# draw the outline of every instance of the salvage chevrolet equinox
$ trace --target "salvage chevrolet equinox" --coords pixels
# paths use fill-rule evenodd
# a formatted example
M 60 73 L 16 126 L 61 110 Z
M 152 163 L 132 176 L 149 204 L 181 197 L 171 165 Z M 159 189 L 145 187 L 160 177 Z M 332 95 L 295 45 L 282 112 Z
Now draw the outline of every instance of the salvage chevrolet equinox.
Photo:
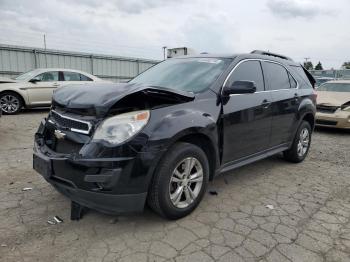
M 106 83 L 85 84 L 59 88 L 53 95 L 52 107 L 47 118 L 42 121 L 35 137 L 33 164 L 35 170 L 39 173 L 60 192 L 72 200 L 72 219 L 79 219 L 83 207 L 114 214 L 142 211 L 146 203 L 157 213 L 169 219 L 185 217 L 197 207 L 206 191 L 208 183 L 217 175 L 275 154 L 283 152 L 285 159 L 296 163 L 304 160 L 310 147 L 312 131 L 314 127 L 316 95 L 313 77 L 299 64 L 285 56 L 261 51 L 254 51 L 250 54 L 221 56 L 205 55 L 179 57 L 166 60 L 149 69 L 127 83 L 118 84 Z

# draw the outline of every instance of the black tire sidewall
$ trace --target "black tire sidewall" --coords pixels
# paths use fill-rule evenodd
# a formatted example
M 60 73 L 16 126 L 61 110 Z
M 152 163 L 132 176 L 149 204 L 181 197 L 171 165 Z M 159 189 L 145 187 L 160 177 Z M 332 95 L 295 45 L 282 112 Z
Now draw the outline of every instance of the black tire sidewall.
M 159 188 L 158 196 L 159 206 L 165 216 L 169 218 L 174 219 L 182 217 L 187 215 L 193 211 L 198 205 L 202 199 L 206 191 L 207 186 L 209 178 L 209 167 L 207 158 L 205 154 L 202 149 L 197 146 L 187 143 L 181 143 L 177 145 L 170 150 L 166 158 L 158 171 L 160 176 L 158 190 Z M 170 199 L 169 188 L 170 179 L 173 171 L 178 163 L 188 157 L 193 157 L 197 159 L 201 164 L 203 169 L 203 181 L 201 190 L 198 196 L 188 207 L 184 208 L 178 208 L 174 206 Z

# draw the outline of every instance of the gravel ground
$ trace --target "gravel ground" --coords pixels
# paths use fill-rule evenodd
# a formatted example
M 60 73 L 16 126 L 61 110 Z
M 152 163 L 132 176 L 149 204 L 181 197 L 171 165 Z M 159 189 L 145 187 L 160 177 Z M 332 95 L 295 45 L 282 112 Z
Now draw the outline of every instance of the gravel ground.
M 321 129 L 314 133 L 312 147 L 306 160 L 300 164 L 287 163 L 279 155 L 236 170 L 230 174 L 216 178 L 210 185 L 210 189 L 218 191 L 218 195 L 207 194 L 198 208 L 189 216 L 177 221 L 167 221 L 159 217 L 147 209 L 141 215 L 114 217 L 91 211 L 79 222 L 69 220 L 70 212 L 70 201 L 59 194 L 32 169 L 32 148 L 33 136 L 40 121 L 48 112 L 44 110 L 33 110 L 14 116 L 3 116 L 0 120 L 0 179 L 3 185 L 0 189 L 0 261 L 198 261 L 202 262 L 213 261 L 350 261 L 350 132 L 345 132 Z M 55 225 L 50 225 L 46 222 L 55 215 L 61 217 L 65 222 Z M 21 191 L 26 187 L 34 188 L 28 191 Z M 273 209 L 267 208 L 266 205 L 272 205 Z

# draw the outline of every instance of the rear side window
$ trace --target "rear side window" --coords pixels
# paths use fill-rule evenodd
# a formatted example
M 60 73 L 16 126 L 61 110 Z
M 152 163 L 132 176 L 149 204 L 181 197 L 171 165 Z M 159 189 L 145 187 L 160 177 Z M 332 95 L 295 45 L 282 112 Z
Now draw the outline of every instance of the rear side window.
M 80 74 L 80 80 L 83 81 L 94 81 L 92 79 L 82 74 Z
M 86 76 L 79 73 L 73 72 L 64 71 L 63 73 L 64 81 L 92 81 L 92 79 Z
M 290 87 L 290 82 L 287 70 L 282 66 L 278 64 L 270 62 L 263 62 L 263 66 L 264 74 L 268 81 L 268 90 L 274 90 L 289 89 Z
M 240 81 L 244 80 L 249 81 L 254 81 L 256 85 L 257 89 L 257 91 L 264 91 L 264 81 L 261 66 L 259 61 L 246 61 L 242 63 L 233 71 L 227 82 L 226 86 L 230 86 L 236 81 Z
M 289 79 L 290 83 L 290 87 L 293 88 L 297 88 L 297 82 L 296 81 L 290 73 L 288 72 Z

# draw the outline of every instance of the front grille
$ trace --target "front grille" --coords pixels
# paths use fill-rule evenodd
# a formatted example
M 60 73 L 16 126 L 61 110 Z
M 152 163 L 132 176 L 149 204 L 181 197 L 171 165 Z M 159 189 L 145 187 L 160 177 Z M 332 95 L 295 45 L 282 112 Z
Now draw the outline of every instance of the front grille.
M 62 115 L 52 110 L 50 115 L 51 115 L 50 119 L 59 126 L 61 127 L 70 129 L 72 131 L 78 132 L 80 133 L 87 134 L 89 133 L 91 128 L 91 124 L 88 122 L 79 120 L 65 116 Z
M 317 105 L 317 111 L 323 113 L 330 113 L 330 114 L 335 112 L 339 107 L 337 106 L 331 106 L 321 105 Z
M 316 124 L 322 125 L 326 125 L 333 126 L 337 125 L 337 121 L 326 120 L 322 120 L 318 119 L 316 120 Z

